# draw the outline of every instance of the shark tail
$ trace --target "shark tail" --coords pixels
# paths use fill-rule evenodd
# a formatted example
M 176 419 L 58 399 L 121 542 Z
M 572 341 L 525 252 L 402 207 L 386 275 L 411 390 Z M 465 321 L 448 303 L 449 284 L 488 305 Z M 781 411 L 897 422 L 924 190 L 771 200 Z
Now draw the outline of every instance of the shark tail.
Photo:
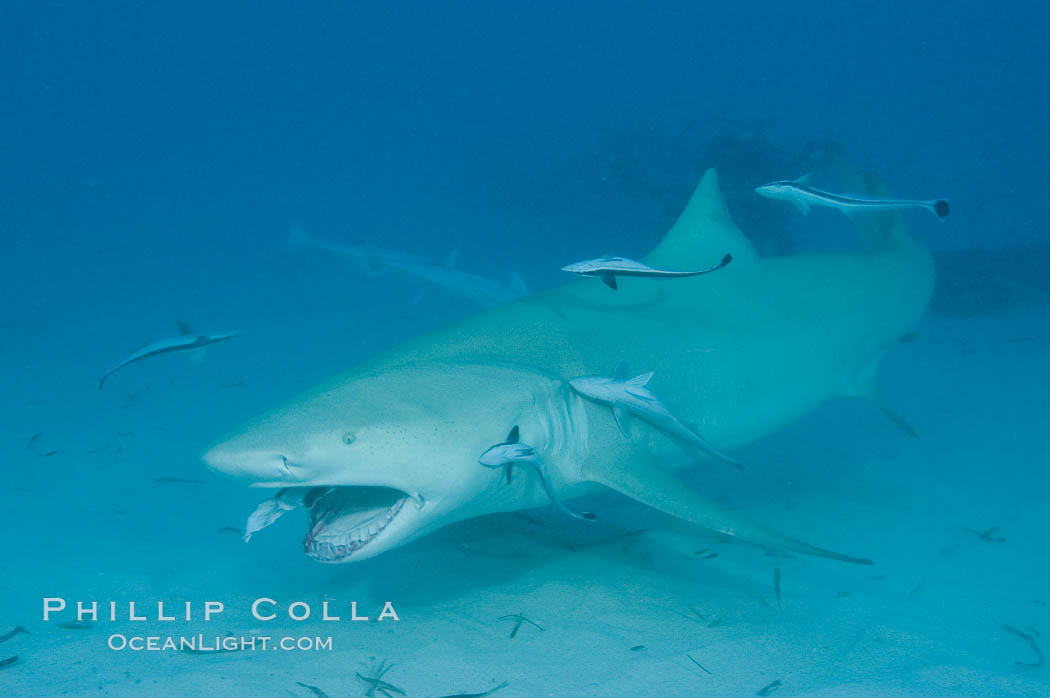
M 950 212 L 950 208 L 949 201 L 945 199 L 939 199 L 928 202 L 929 210 L 942 222 L 946 220 Z

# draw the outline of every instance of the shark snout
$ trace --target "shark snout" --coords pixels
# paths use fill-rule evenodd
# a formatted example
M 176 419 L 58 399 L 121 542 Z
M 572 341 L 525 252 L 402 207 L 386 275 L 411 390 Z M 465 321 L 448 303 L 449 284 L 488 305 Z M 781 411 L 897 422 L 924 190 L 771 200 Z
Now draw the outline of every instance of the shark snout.
M 268 450 L 250 450 L 234 447 L 228 444 L 220 444 L 211 448 L 202 455 L 202 459 L 209 468 L 234 477 L 248 478 L 262 482 L 275 480 L 280 481 L 298 479 L 289 465 L 289 458 L 281 452 Z

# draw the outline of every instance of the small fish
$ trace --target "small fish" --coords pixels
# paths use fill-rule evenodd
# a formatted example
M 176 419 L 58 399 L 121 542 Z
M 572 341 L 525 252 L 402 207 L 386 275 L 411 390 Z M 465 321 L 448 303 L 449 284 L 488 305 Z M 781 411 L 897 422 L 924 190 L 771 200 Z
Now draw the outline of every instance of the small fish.
M 505 468 L 507 483 L 511 482 L 511 469 L 518 464 L 530 466 L 535 470 L 543 488 L 551 502 L 569 516 L 578 519 L 592 521 L 597 518 L 593 513 L 587 512 L 578 514 L 570 510 L 562 504 L 555 494 L 545 465 L 533 446 L 520 442 L 519 426 L 514 425 L 508 434 L 505 441 L 494 445 L 485 450 L 479 458 L 479 463 L 485 467 L 494 469 Z
M 689 559 L 701 560 L 705 560 L 712 559 L 718 557 L 718 552 L 709 551 L 708 549 L 703 549 L 694 552 L 692 556 L 683 556 Z
M 999 526 L 995 526 L 984 531 L 979 531 L 968 528 L 964 529 L 986 542 L 1007 542 L 1006 538 L 999 535 L 1001 529 Z
M 795 205 L 804 215 L 808 215 L 810 206 L 816 206 L 834 208 L 848 214 L 856 212 L 896 211 L 901 209 L 920 208 L 928 210 L 943 222 L 948 217 L 950 210 L 949 203 L 946 199 L 926 200 L 901 200 L 845 196 L 824 191 L 808 185 L 810 174 L 795 181 L 777 181 L 755 188 L 757 193 L 767 198 L 787 201 Z
M 243 537 L 245 542 L 249 542 L 253 534 L 269 526 L 286 513 L 303 506 L 305 494 L 300 488 L 285 488 L 278 491 L 275 496 L 259 504 L 247 521 Z
M 1035 667 L 1042 666 L 1045 660 L 1045 656 L 1034 638 L 1030 635 L 1006 623 L 1002 623 L 1001 628 L 1005 631 L 1018 637 L 1026 641 L 1036 655 L 1037 661 L 1031 663 L 1027 662 L 1015 661 L 1016 666 Z
M 60 628 L 72 630 L 87 630 L 93 628 L 93 624 L 88 621 L 68 621 L 56 625 Z
M 621 276 L 639 277 L 659 279 L 667 279 L 696 276 L 710 273 L 722 269 L 732 261 L 732 254 L 726 254 L 718 264 L 704 269 L 692 271 L 677 271 L 656 269 L 636 260 L 622 257 L 603 257 L 575 263 L 562 267 L 562 271 L 573 273 L 582 276 L 599 278 L 610 288 L 614 290 L 618 288 L 616 277 Z
M 781 571 L 778 565 L 774 570 L 774 589 L 778 608 L 781 608 Z
M 782 685 L 782 681 L 778 679 L 768 684 L 758 691 L 756 695 L 764 698 L 771 695 L 775 691 Z
M 232 533 L 241 537 L 245 534 L 240 528 L 229 526 L 216 529 L 216 533 Z
M 367 677 L 357 672 L 354 672 L 358 678 L 370 684 L 370 688 L 366 691 L 365 696 L 370 698 L 374 696 L 377 690 L 385 695 L 389 696 L 391 692 L 401 695 L 406 695 L 405 691 L 381 679 L 395 665 L 392 663 L 388 665 L 384 659 L 378 666 L 371 677 Z
M 479 693 L 464 693 L 454 694 L 438 697 L 441 698 L 483 698 L 492 694 L 508 686 L 510 682 L 504 681 L 503 683 L 487 691 Z
M 700 663 L 693 657 L 687 652 L 686 657 L 695 665 L 709 675 L 713 675 L 711 671 L 710 671 Z
M 631 646 L 630 651 L 641 651 L 646 649 L 646 645 L 637 645 L 632 647 Z
M 29 632 L 24 626 L 18 626 L 13 629 L 2 635 L 0 635 L 0 643 L 6 642 L 19 634 L 23 633 L 28 634 Z
M 190 327 L 184 324 L 180 324 L 179 329 L 182 334 L 169 338 L 152 342 L 133 352 L 109 368 L 99 381 L 99 391 L 103 388 L 105 382 L 113 373 L 130 364 L 146 358 L 173 352 L 186 351 L 199 351 L 209 346 L 238 336 L 240 332 L 231 332 L 208 335 L 199 335 L 194 333 Z
M 626 438 L 629 434 L 629 418 L 632 414 L 673 436 L 694 446 L 714 457 L 739 469 L 745 468 L 743 464 L 731 457 L 722 453 L 690 427 L 673 415 L 657 396 L 646 387 L 654 375 L 650 372 L 628 379 L 625 365 L 621 362 L 615 366 L 611 377 L 591 375 L 574 378 L 569 381 L 571 388 L 584 397 L 612 408 L 614 418 L 621 432 Z
M 155 479 L 154 482 L 158 484 L 172 484 L 196 486 L 207 484 L 203 480 L 187 479 L 172 477 L 161 477 Z
M 36 444 L 43 435 L 43 432 L 37 432 L 30 437 L 26 444 L 29 449 L 34 449 Z
M 543 628 L 533 621 L 525 617 L 520 613 L 518 614 L 514 614 L 502 616 L 497 620 L 504 620 L 511 619 L 516 621 L 516 622 L 508 638 L 514 638 L 524 623 L 528 623 L 536 628 L 541 632 L 545 632 Z
M 96 454 L 107 450 L 112 447 L 112 444 L 108 443 L 101 446 L 96 447 L 85 452 L 87 454 Z
M 0 660 L 0 669 L 5 668 L 19 661 L 19 657 L 16 655 Z
M 328 698 L 328 694 L 318 687 L 316 686 L 310 685 L 297 681 L 296 684 L 310 691 L 314 695 L 319 697 L 317 698 Z

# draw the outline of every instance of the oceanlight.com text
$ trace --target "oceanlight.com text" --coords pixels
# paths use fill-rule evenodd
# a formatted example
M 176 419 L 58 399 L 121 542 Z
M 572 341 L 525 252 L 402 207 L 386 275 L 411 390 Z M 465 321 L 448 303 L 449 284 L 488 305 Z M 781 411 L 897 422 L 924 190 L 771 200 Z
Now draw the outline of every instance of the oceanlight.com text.
M 107 642 L 109 649 L 116 651 L 176 651 L 194 653 L 215 653 L 249 651 L 294 651 L 309 652 L 332 651 L 333 647 L 332 637 L 286 636 L 282 637 L 262 636 L 227 636 L 223 637 L 199 635 L 187 636 L 128 636 L 118 633 L 110 635 Z

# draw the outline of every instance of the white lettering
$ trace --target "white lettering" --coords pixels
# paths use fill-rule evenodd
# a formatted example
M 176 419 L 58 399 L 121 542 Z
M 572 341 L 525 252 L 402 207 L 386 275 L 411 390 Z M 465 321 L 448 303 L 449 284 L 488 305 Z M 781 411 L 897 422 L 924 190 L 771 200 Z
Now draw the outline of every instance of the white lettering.
M 65 600 L 61 598 L 44 598 L 43 619 L 46 622 L 50 620 L 49 616 L 51 612 L 58 612 L 64 610 L 66 606 Z
M 272 613 L 267 616 L 260 615 L 259 610 L 260 604 L 265 603 L 275 605 L 277 601 L 264 597 L 255 600 L 252 605 L 251 610 L 254 618 L 261 621 L 269 621 L 276 618 L 276 613 Z
M 339 615 L 333 616 L 329 615 L 329 601 L 324 601 L 322 605 L 323 614 L 322 621 L 339 621 L 340 619 Z
M 205 602 L 204 619 L 206 622 L 211 620 L 211 615 L 222 613 L 224 610 L 224 606 L 222 602 L 212 601 Z
M 351 605 L 351 621 L 368 621 L 370 617 L 366 616 L 358 616 L 357 611 L 357 602 L 352 600 Z
M 391 602 L 387 601 L 377 619 L 381 621 L 387 618 L 392 618 L 396 621 L 400 621 L 400 619 L 393 607 Z
M 310 617 L 311 610 L 309 605 L 304 602 L 293 602 L 288 608 L 288 614 L 291 619 L 298 621 L 302 621 Z M 297 615 L 295 611 L 296 608 L 302 608 L 303 610 L 302 615 Z
M 92 601 L 89 609 L 85 607 L 83 601 L 77 601 L 77 621 L 83 621 L 86 615 L 90 615 L 90 621 L 97 621 L 98 617 L 98 601 Z

